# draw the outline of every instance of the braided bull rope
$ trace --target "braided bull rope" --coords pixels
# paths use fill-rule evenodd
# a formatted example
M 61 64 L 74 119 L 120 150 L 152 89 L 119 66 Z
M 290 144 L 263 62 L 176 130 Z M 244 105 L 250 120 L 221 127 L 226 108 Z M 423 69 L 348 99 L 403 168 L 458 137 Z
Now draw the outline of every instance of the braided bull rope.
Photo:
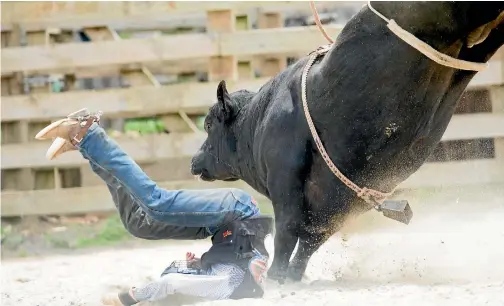
M 472 62 L 458 59 L 445 54 L 438 51 L 412 34 L 400 27 L 393 19 L 389 19 L 372 7 L 372 6 L 369 0 L 367 3 L 368 8 L 379 17 L 385 21 L 389 30 L 406 43 L 433 61 L 443 66 L 444 66 L 456 69 L 474 71 L 481 71 L 489 67 L 487 63 Z M 310 6 L 317 26 L 328 42 L 332 44 L 335 41 L 327 34 L 322 25 L 317 11 L 313 1 L 310 1 Z M 502 13 L 498 18 L 501 18 Z
M 357 194 L 357 196 L 373 207 L 374 209 L 379 210 L 382 203 L 393 194 L 394 190 L 390 192 L 386 193 L 365 187 L 360 187 L 347 178 L 334 164 L 326 151 L 316 130 L 308 108 L 306 92 L 306 84 L 307 76 L 316 59 L 329 51 L 331 46 L 334 42 L 323 28 L 313 1 L 309 1 L 316 25 L 330 44 L 320 47 L 315 51 L 311 53 L 310 57 L 303 70 L 301 86 L 302 88 L 302 99 L 303 107 L 306 119 L 313 138 L 320 153 L 327 165 L 336 177 Z M 436 50 L 429 45 L 402 28 L 392 19 L 388 19 L 371 6 L 370 0 L 366 3 L 370 10 L 382 19 L 387 22 L 387 27 L 399 38 L 433 61 L 444 66 L 456 69 L 476 71 L 482 71 L 488 67 L 488 63 L 481 63 L 465 61 L 451 57 Z
M 302 87 L 302 100 L 304 112 L 310 130 L 316 145 L 324 160 L 334 175 L 344 183 L 348 187 L 356 193 L 358 197 L 362 199 L 376 209 L 379 210 L 379 204 L 381 204 L 394 192 L 385 193 L 365 187 L 359 187 L 344 175 L 334 164 L 326 151 L 316 130 L 308 108 L 306 89 L 306 82 L 308 73 L 313 64 L 318 57 L 326 53 L 330 48 L 330 44 L 319 49 L 312 54 L 304 68 L 301 85 Z
M 429 45 L 412 34 L 402 28 L 392 19 L 388 19 L 371 6 L 370 0 L 367 5 L 371 11 L 386 22 L 387 22 L 387 27 L 398 37 L 412 47 L 433 61 L 444 66 L 456 69 L 474 71 L 480 71 L 484 70 L 488 67 L 488 63 L 482 63 L 466 61 L 455 58 L 440 52 L 433 48 Z

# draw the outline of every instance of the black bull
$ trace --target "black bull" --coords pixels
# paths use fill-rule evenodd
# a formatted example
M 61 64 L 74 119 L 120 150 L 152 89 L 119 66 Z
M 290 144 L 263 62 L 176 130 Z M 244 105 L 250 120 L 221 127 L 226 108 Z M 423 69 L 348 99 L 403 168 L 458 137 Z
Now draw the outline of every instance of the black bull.
M 329 52 L 315 63 L 307 78 L 307 98 L 314 123 L 329 155 L 339 170 L 358 185 L 386 192 L 391 190 L 417 170 L 425 161 L 440 140 L 454 112 L 457 102 L 475 73 L 442 66 L 432 61 L 397 37 L 386 27 L 386 23 L 365 6 L 346 25 Z M 309 130 L 301 103 L 301 74 L 308 57 L 304 57 L 264 84 L 257 93 L 242 90 L 229 94 L 223 81 L 217 88 L 217 103 L 211 107 L 205 122 L 208 137 L 192 161 L 192 172 L 206 180 L 242 180 L 272 200 L 276 221 L 275 250 L 273 264 L 268 276 L 278 279 L 288 276 L 296 280 L 301 279 L 310 257 L 327 239 L 339 229 L 350 214 L 366 212 L 371 208 L 335 177 L 319 154 Z M 441 52 L 466 61 L 485 62 L 504 44 L 504 24 L 497 25 L 483 42 L 468 48 L 467 41 L 472 31 L 496 19 L 504 9 L 504 2 L 376 2 L 372 6 L 388 18 L 393 19 L 403 28 Z M 288 262 L 299 238 L 299 246 L 293 261 Z

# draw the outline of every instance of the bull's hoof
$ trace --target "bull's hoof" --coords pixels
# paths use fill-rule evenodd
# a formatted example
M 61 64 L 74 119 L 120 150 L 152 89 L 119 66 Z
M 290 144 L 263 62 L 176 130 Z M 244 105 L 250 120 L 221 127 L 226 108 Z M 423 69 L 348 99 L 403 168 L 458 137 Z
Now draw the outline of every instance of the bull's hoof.
M 305 270 L 297 267 L 295 266 L 289 266 L 287 273 L 287 277 L 291 280 L 295 282 L 299 282 L 301 281 Z
M 276 281 L 280 284 L 284 284 L 287 277 L 287 273 L 284 271 L 282 271 L 274 269 L 270 269 L 270 271 L 268 271 L 267 276 L 270 279 Z

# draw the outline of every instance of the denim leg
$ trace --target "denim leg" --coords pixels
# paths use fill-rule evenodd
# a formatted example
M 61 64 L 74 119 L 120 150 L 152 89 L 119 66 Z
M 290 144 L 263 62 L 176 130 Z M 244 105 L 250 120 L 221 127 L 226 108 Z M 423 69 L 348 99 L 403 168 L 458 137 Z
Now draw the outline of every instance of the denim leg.
M 176 226 L 155 220 L 149 217 L 141 208 L 138 203 L 131 194 L 129 194 L 119 181 L 112 176 L 109 172 L 103 170 L 100 166 L 90 162 L 91 169 L 106 183 L 115 205 L 118 210 L 120 218 L 125 228 L 135 237 L 151 240 L 166 239 L 188 240 L 203 239 L 211 235 L 209 231 L 206 227 L 194 227 Z
M 84 157 L 97 167 L 111 175 L 102 177 L 107 184 L 114 183 L 114 178 L 124 189 L 124 193 L 129 194 L 145 213 L 155 220 L 177 226 L 202 228 L 200 227 L 210 228 L 211 232 L 232 221 L 251 217 L 259 214 L 259 209 L 254 203 L 250 195 L 241 190 L 232 188 L 226 188 L 202 190 L 166 190 L 161 188 L 146 175 L 142 170 L 105 132 L 100 126 L 95 123 L 89 129 L 79 146 L 80 151 Z

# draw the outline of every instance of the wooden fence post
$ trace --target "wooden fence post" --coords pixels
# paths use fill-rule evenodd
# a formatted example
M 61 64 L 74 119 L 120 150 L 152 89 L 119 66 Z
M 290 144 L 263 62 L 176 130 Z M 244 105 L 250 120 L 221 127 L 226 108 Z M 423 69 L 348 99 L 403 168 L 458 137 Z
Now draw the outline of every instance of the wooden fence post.
M 226 80 L 233 81 L 238 78 L 237 64 L 237 60 L 235 56 L 214 56 L 209 59 L 208 77 L 209 81 L 215 81 Z M 235 30 L 235 15 L 233 10 L 217 10 L 215 11 L 207 11 L 207 31 L 214 34 L 234 32 Z
M 269 56 L 270 57 L 259 57 L 259 68 L 261 71 L 261 76 L 266 77 L 272 77 L 276 75 L 287 67 L 287 58 L 284 56 L 277 56 L 273 57 Z M 284 19 L 282 13 L 265 12 L 261 12 L 258 17 L 258 28 L 263 29 L 282 28 L 284 25 Z
M 92 42 L 97 41 L 101 41 L 114 40 L 114 36 L 107 26 L 96 26 L 94 27 L 86 27 L 81 30 Z M 81 183 L 83 187 L 88 186 L 93 186 L 101 184 L 101 179 L 94 173 L 88 165 L 84 165 L 80 167 Z M 124 73 L 118 69 L 113 69 L 111 70 L 105 71 L 103 75 L 110 76 L 110 77 L 122 75 L 126 80 L 130 82 L 134 82 L 136 78 L 134 77 L 130 79 L 128 73 Z M 97 74 L 97 70 L 93 71 L 86 71 L 86 74 L 77 75 L 78 78 L 83 76 L 90 77 L 96 80 Z M 117 128 L 121 125 L 116 123 L 116 119 L 111 119 L 111 125 Z M 96 111 L 95 109 L 90 111 Z
M 30 141 L 29 136 L 29 121 L 24 120 L 22 121 L 2 124 L 2 144 L 13 143 L 22 143 L 26 144 Z M 13 171 L 4 172 L 5 176 L 1 178 L 15 183 L 9 184 L 10 188 L 14 188 L 20 190 L 33 190 L 35 181 L 33 171 L 29 168 L 21 168 Z M 7 78 L 2 78 L 6 88 L 3 91 L 2 95 L 19 95 L 23 94 L 23 81 L 24 77 L 23 73 L 18 72 Z M 19 24 L 13 24 L 13 27 L 10 33 L 9 41 L 3 44 L 10 47 L 26 45 L 27 41 L 27 36 Z M 2 84 L 2 90 L 5 86 Z
M 492 113 L 499 114 L 504 114 L 504 83 L 500 86 L 492 87 L 490 89 L 490 93 L 492 104 Z M 495 159 L 500 167 L 500 169 L 504 169 L 504 137 L 495 137 L 494 140 Z M 502 66 L 503 80 L 504 78 L 504 62 L 503 60 Z

